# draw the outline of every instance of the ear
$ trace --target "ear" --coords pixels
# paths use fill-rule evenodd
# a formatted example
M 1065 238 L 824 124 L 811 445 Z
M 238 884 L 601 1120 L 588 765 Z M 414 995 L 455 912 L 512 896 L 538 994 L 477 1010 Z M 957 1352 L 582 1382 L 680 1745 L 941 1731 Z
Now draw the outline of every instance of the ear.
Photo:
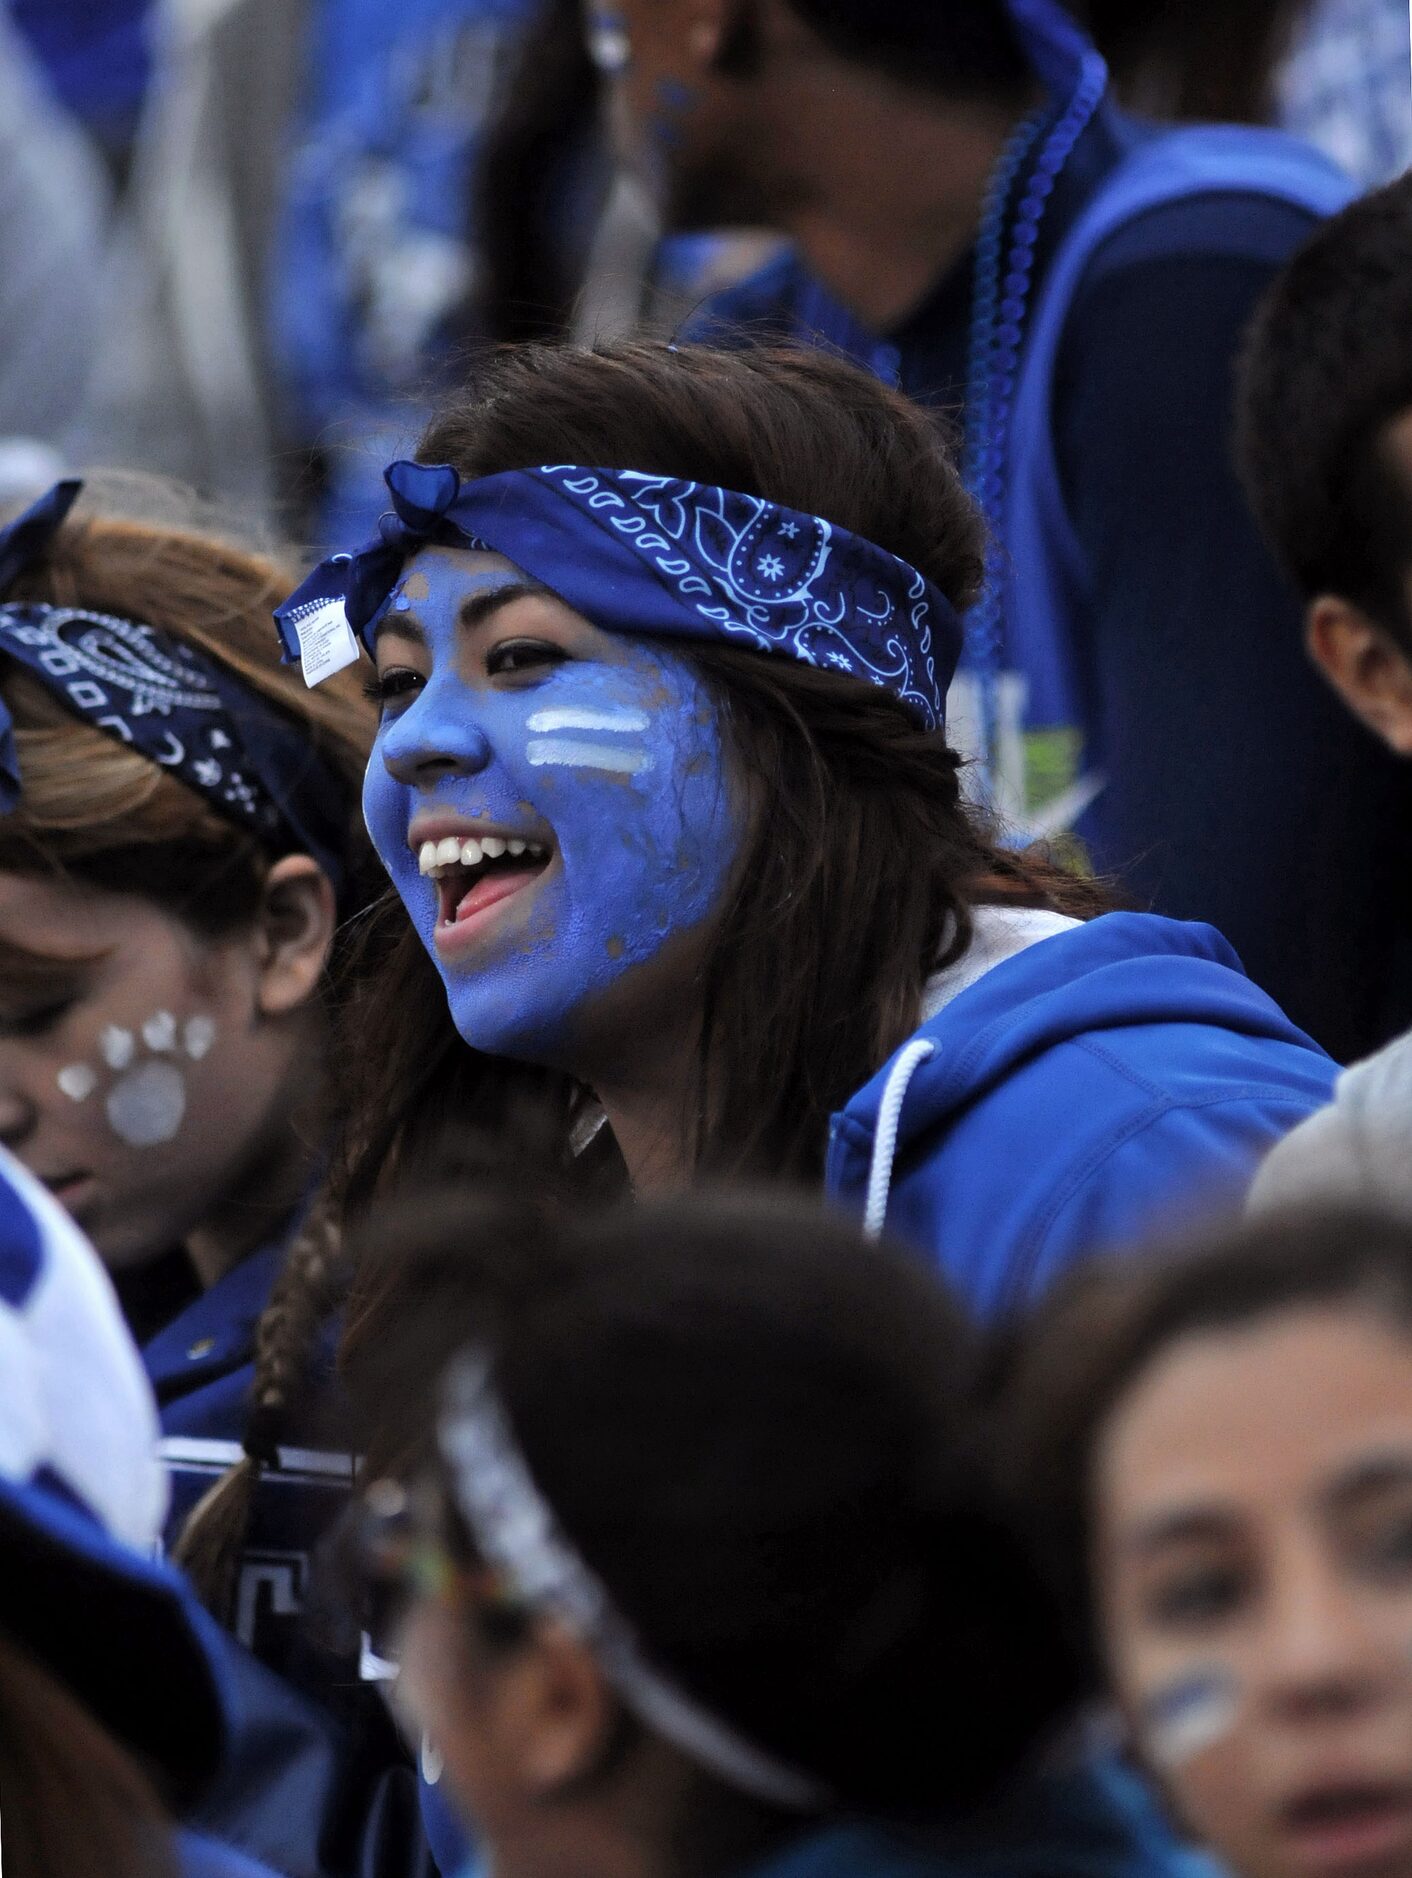
M 533 1643 L 508 1671 L 502 1712 L 517 1748 L 518 1772 L 524 1792 L 547 1801 L 582 1780 L 600 1763 L 614 1726 L 619 1704 L 590 1650 L 572 1631 L 554 1619 L 538 1622 Z
M 327 962 L 336 925 L 335 895 L 326 875 L 311 857 L 299 854 L 282 857 L 271 868 L 265 882 L 258 922 L 258 1009 L 263 1016 L 278 1017 L 297 1010 L 312 998 Z
M 685 46 L 689 63 L 703 77 L 716 72 L 728 47 L 734 43 L 752 0 L 687 0 L 686 15 Z
M 1397 754 L 1412 757 L 1412 659 L 1387 632 L 1360 609 L 1337 595 L 1321 595 L 1310 604 L 1306 617 L 1306 642 L 1311 656 L 1350 709 Z

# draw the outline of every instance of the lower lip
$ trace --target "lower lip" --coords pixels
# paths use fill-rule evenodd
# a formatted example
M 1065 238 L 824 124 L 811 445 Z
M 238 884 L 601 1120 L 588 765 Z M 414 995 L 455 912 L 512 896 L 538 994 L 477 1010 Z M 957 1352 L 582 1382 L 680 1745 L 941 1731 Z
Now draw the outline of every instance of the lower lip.
M 1361 1878 L 1385 1871 L 1388 1860 L 1412 1848 L 1412 1801 L 1373 1802 L 1339 1822 L 1288 1826 L 1284 1837 L 1292 1858 L 1292 1868 L 1324 1878 Z
M 464 898 L 456 918 L 449 923 L 438 919 L 434 934 L 434 942 L 439 956 L 451 958 L 480 941 L 488 927 L 494 924 L 509 901 L 518 898 L 541 879 L 546 868 L 489 875 Z

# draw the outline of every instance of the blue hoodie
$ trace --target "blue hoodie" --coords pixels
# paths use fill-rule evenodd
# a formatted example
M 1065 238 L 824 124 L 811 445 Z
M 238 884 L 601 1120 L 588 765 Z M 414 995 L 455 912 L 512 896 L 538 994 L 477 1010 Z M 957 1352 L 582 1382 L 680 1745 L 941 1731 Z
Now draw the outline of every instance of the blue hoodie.
M 1337 1066 L 1244 975 L 1234 952 L 1211 927 L 1141 914 L 1115 913 L 1063 930 L 1005 958 L 943 1005 L 831 1121 L 826 1192 L 932 1256 L 945 1277 L 982 1317 L 992 1319 L 1024 1304 L 1080 1258 L 1238 1209 L 1259 1160 L 1295 1123 L 1328 1101 Z

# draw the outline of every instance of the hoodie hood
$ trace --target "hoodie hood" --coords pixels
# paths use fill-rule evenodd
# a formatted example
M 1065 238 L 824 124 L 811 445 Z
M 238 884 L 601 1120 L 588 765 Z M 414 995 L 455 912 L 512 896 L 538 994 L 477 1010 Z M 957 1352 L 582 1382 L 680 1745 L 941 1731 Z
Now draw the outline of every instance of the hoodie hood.
M 870 1230 L 881 1230 L 895 1177 L 940 1176 L 949 1141 L 965 1126 L 971 1153 L 1003 1145 L 1008 1156 L 1024 1150 L 1027 1180 L 1060 1168 L 1081 1142 L 1090 1157 L 1167 1112 L 1266 1100 L 1295 1121 L 1327 1097 L 1335 1066 L 1244 974 L 1233 948 L 1210 926 L 1118 912 L 1060 932 L 1000 962 L 929 1018 L 832 1120 L 826 1175 L 828 1193 L 865 1205 Z M 994 1136 L 976 1132 L 987 1112 L 998 1120 Z

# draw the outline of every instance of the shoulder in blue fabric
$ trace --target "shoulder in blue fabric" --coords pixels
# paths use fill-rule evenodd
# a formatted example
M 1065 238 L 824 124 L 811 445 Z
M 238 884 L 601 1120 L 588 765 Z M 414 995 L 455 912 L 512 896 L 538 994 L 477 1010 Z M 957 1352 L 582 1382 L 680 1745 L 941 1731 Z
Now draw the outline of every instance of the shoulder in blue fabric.
M 386 470 L 393 508 L 379 520 L 379 538 L 356 553 L 327 559 L 275 615 L 288 658 L 298 657 L 300 623 L 342 600 L 351 629 L 367 644 L 408 556 L 435 542 L 498 551 L 603 630 L 724 641 L 865 680 L 893 691 L 929 729 L 942 725 L 945 694 L 962 647 L 956 608 L 920 571 L 880 547 L 819 517 L 716 486 L 628 470 L 549 465 L 463 482 L 455 468 L 401 462 Z

